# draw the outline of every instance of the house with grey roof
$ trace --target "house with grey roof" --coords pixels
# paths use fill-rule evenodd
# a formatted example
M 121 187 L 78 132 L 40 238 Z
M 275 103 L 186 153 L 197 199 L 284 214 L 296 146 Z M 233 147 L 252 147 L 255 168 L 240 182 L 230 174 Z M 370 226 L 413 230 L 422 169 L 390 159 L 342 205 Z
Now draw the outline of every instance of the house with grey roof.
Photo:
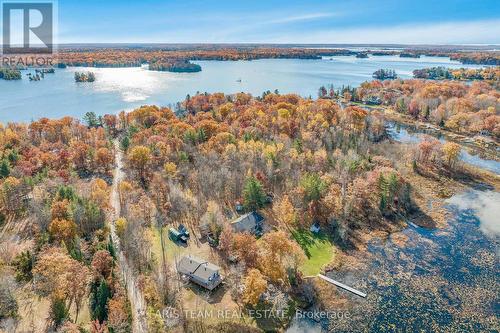
M 254 234 L 262 233 L 262 226 L 264 219 L 264 217 L 254 211 L 246 214 L 242 215 L 236 219 L 231 222 L 231 227 L 234 232 L 246 232 Z
M 221 268 L 207 261 L 197 257 L 190 255 L 184 257 L 177 263 L 177 271 L 181 274 L 186 276 L 193 282 L 209 290 L 212 290 L 218 286 L 222 282 L 222 278 L 219 272 Z

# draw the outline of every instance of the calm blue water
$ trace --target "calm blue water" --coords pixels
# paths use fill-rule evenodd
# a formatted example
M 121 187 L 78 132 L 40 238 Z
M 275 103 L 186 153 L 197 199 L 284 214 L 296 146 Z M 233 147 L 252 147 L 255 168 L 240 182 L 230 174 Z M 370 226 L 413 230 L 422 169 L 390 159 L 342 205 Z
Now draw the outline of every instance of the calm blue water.
M 414 69 L 436 66 L 443 66 L 457 68 L 465 66 L 443 57 L 402 58 L 391 56 L 376 56 L 365 59 L 359 59 L 352 56 L 326 58 L 319 60 L 281 59 L 269 59 L 249 61 L 198 61 L 204 70 L 198 73 L 174 73 L 149 71 L 143 68 L 121 68 L 99 69 L 71 68 L 56 70 L 56 74 L 47 74 L 44 80 L 30 83 L 23 70 L 23 81 L 8 81 L 0 80 L 0 122 L 19 121 L 28 121 L 42 117 L 56 118 L 69 115 L 81 118 L 86 112 L 92 111 L 98 114 L 115 113 L 124 110 L 130 110 L 144 104 L 154 104 L 166 106 L 183 100 L 188 93 L 192 95 L 199 91 L 233 93 L 244 91 L 258 96 L 264 91 L 277 89 L 283 93 L 297 93 L 303 96 L 317 96 L 318 88 L 322 85 L 332 84 L 337 87 L 344 85 L 356 86 L 365 81 L 370 80 L 373 72 L 381 68 L 395 69 L 400 77 L 409 78 Z M 96 73 L 97 81 L 93 83 L 74 83 L 74 71 L 91 70 Z

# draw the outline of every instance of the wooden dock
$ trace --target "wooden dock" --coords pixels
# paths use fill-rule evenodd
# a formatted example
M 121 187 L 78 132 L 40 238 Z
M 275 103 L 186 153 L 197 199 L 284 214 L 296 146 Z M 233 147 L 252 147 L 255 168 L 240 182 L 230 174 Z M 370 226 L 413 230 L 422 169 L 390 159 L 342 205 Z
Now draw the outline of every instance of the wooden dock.
M 321 274 L 318 274 L 318 277 L 341 288 L 357 295 L 361 297 L 366 298 L 367 294 L 364 293 L 348 286 L 342 283 L 325 276 Z

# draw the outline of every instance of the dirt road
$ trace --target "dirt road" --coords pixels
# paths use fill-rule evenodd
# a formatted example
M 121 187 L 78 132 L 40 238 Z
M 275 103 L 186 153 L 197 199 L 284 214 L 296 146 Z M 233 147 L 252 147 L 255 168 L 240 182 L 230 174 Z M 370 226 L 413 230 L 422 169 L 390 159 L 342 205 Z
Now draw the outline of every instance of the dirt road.
M 132 316 L 133 316 L 132 327 L 133 332 L 139 333 L 143 333 L 147 332 L 146 311 L 146 305 L 142 294 L 138 287 L 137 278 L 135 273 L 124 254 L 121 247 L 119 238 L 116 233 L 115 222 L 118 217 L 120 217 L 120 204 L 118 186 L 124 175 L 122 170 L 123 160 L 123 154 L 119 147 L 118 141 L 115 141 L 115 152 L 116 167 L 114 171 L 114 177 L 110 199 L 112 207 L 114 211 L 110 214 L 110 221 L 111 237 L 116 250 L 117 257 L 119 264 L 121 276 L 126 286 L 128 297 L 131 304 Z

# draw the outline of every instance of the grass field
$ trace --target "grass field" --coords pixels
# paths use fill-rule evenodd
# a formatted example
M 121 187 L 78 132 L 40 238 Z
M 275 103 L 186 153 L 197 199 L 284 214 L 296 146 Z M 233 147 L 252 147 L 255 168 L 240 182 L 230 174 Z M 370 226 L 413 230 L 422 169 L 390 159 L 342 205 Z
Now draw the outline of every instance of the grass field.
M 296 230 L 292 232 L 293 237 L 303 250 L 308 259 L 301 265 L 300 269 L 305 276 L 316 275 L 320 272 L 323 266 L 331 262 L 334 254 L 334 249 L 333 245 L 324 233 L 315 234 L 308 230 Z
M 173 263 L 176 257 L 178 257 L 184 252 L 184 248 L 176 244 L 168 238 L 168 227 L 164 227 L 163 232 L 165 251 L 166 258 L 167 262 Z M 159 229 L 153 227 L 151 228 L 152 232 L 153 238 L 152 244 L 153 242 L 152 251 L 159 262 L 162 258 L 161 239 Z

